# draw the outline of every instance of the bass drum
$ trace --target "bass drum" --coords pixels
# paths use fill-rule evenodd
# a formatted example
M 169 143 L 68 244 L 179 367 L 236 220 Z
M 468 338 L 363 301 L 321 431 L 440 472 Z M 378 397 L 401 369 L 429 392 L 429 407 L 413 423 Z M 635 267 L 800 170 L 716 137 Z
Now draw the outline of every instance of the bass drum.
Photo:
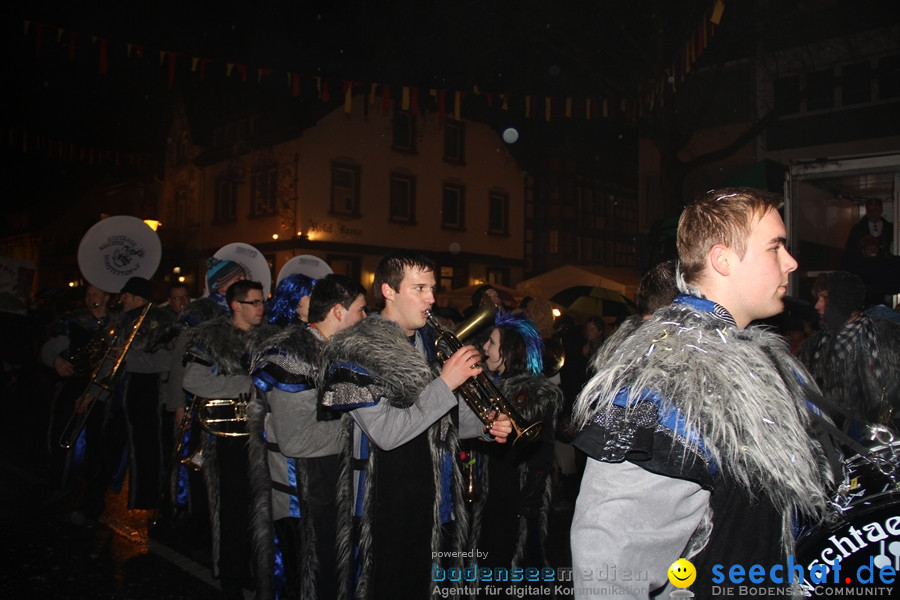
M 256 248 L 249 244 L 238 242 L 226 244 L 213 255 L 216 259 L 228 259 L 242 266 L 247 279 L 261 282 L 263 289 L 263 297 L 268 298 L 272 284 L 271 275 L 271 270 L 265 256 Z M 206 282 L 204 289 L 203 296 L 208 298 L 210 291 Z
M 91 284 L 107 293 L 118 294 L 131 277 L 140 277 L 151 280 L 159 265 L 161 258 L 161 242 L 155 231 L 139 218 L 127 215 L 119 215 L 105 218 L 95 224 L 85 233 L 80 242 L 77 253 L 77 261 L 83 277 Z
M 883 595 L 894 598 L 894 592 L 900 592 L 900 577 L 894 577 L 894 583 L 882 583 L 878 570 L 888 566 L 900 573 L 900 447 L 899 441 L 870 448 L 869 454 L 850 457 L 844 461 L 844 476 L 833 504 L 834 511 L 826 524 L 798 539 L 796 564 L 803 564 L 807 581 L 803 590 L 807 597 L 829 597 L 840 593 L 846 595 L 849 587 L 889 587 L 892 591 Z M 814 565 L 826 565 L 828 569 L 826 581 L 818 584 L 809 582 L 811 570 Z M 831 568 L 835 560 L 840 561 L 840 573 L 837 584 Z
M 301 255 L 293 257 L 286 262 L 279 271 L 276 281 L 276 288 L 286 276 L 297 274 L 301 274 L 315 280 L 320 279 L 334 272 L 324 260 L 312 255 Z

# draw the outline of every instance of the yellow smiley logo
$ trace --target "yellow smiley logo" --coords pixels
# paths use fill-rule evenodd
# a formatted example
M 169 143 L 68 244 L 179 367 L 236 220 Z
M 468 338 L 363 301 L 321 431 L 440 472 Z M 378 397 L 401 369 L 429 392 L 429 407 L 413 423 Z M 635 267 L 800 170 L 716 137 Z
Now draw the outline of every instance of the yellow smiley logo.
M 680 588 L 686 588 L 695 582 L 697 572 L 693 564 L 686 559 L 682 558 L 673 563 L 668 570 L 668 577 L 673 586 Z

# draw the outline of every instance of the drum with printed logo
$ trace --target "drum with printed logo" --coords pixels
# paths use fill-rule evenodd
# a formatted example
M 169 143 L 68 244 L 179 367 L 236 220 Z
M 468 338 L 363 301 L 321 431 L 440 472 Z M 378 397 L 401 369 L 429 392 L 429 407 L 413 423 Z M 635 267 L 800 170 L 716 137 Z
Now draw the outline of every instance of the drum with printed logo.
M 833 596 L 837 593 L 859 595 L 873 593 L 872 588 L 882 588 L 880 596 L 892 597 L 894 591 L 900 592 L 900 575 L 890 575 L 890 571 L 900 574 L 900 466 L 900 445 L 888 432 L 887 437 L 876 438 L 877 445 L 870 448 L 868 453 L 849 457 L 844 462 L 844 475 L 832 504 L 833 512 L 823 525 L 801 536 L 797 542 L 797 564 L 803 565 L 806 578 L 804 588 L 807 597 Z
M 845 460 L 845 477 L 838 490 L 838 496 L 835 501 L 839 509 L 849 511 L 878 505 L 899 495 L 898 478 L 900 474 L 900 442 L 891 442 L 887 444 L 872 447 L 868 455 L 856 455 Z

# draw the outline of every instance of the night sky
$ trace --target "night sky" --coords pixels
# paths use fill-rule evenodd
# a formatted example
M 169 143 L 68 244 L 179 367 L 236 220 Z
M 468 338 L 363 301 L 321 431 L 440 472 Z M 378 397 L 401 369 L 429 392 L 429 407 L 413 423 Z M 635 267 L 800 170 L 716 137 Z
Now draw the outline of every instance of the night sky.
M 4 14 L 7 81 L 17 82 L 15 94 L 3 93 L 14 121 L 36 130 L 81 137 L 88 144 L 96 138 L 122 136 L 121 144 L 139 143 L 155 106 L 168 92 L 166 65 L 157 57 L 160 50 L 274 70 L 312 76 L 456 90 L 472 90 L 476 85 L 484 92 L 545 95 L 628 94 L 660 68 L 654 55 L 666 55 L 711 5 L 710 0 L 613 2 L 586 1 L 542 2 L 519 0 L 445 2 L 400 0 L 385 2 L 356 0 L 316 3 L 279 0 L 266 2 L 170 1 L 95 2 L 25 2 Z M 97 75 L 98 43 L 91 35 L 108 41 L 107 74 Z M 124 57 L 122 48 L 126 43 L 145 47 L 145 61 Z M 36 40 L 39 24 L 44 24 L 39 51 Z M 176 84 L 185 82 L 184 66 L 180 67 Z M 219 86 L 211 75 L 205 87 Z M 28 33 L 22 29 L 25 19 L 31 21 Z M 136 124 L 136 139 L 127 138 Z
M 78 147 L 96 147 L 124 153 L 158 152 L 174 90 L 214 104 L 266 99 L 268 92 L 289 95 L 286 74 L 299 73 L 306 86 L 317 76 L 338 82 L 345 80 L 443 89 L 536 96 L 633 98 L 662 80 L 689 35 L 713 6 L 715 0 L 566 0 L 558 2 L 527 0 L 463 0 L 454 2 L 427 0 L 347 0 L 342 2 L 167 0 L 10 1 L 0 12 L 4 43 L 2 106 L 4 139 L 0 183 L 8 192 L 34 197 L 52 178 L 46 162 L 35 163 L 32 148 L 24 156 L 16 135 L 42 136 Z M 837 31 L 851 20 L 896 21 L 896 3 L 879 0 L 762 0 L 756 9 L 749 0 L 727 0 L 722 24 L 702 61 L 731 52 L 733 56 L 754 46 L 746 41 L 760 30 L 789 39 Z M 811 5 L 826 7 L 827 16 L 801 31 L 790 17 Z M 226 62 L 247 65 L 249 82 L 221 73 Z M 189 68 L 192 56 L 212 60 L 204 81 Z M 78 166 L 53 164 L 57 176 L 75 177 Z M 176 53 L 174 76 L 159 52 Z M 99 75 L 101 44 L 105 44 L 105 73 Z M 606 138 L 614 146 L 623 134 L 613 131 Z M 259 68 L 276 76 L 257 81 Z M 566 126 L 559 121 L 551 125 L 563 133 Z

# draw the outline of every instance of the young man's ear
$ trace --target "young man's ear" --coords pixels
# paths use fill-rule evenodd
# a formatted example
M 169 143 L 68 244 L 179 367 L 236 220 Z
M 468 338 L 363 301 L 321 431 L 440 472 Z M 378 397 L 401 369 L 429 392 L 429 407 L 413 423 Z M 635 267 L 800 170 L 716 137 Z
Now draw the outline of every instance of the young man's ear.
M 393 300 L 395 292 L 387 282 L 382 282 L 381 289 L 382 295 L 385 300 Z
M 720 243 L 713 246 L 709 254 L 711 267 L 719 274 L 726 277 L 730 275 L 731 267 L 731 261 L 735 258 L 730 249 L 725 245 Z

